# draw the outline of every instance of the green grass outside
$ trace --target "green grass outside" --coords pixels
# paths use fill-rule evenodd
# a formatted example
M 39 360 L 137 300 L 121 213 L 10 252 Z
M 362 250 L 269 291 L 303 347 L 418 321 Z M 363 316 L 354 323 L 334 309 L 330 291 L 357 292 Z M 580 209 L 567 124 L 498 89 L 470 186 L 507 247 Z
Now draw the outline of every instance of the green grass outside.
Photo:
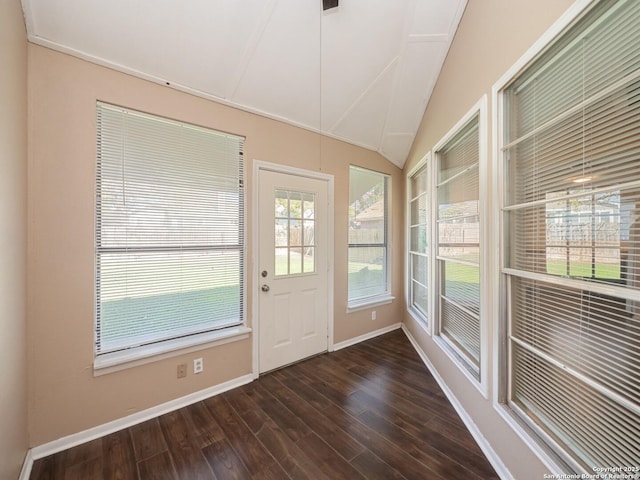
M 595 278 L 608 279 L 621 279 L 620 264 L 612 264 L 596 263 L 595 268 Z M 591 262 L 570 262 L 570 266 L 569 275 L 575 277 L 587 277 L 591 278 L 592 274 L 592 266 Z M 565 261 L 561 260 L 547 260 L 546 264 L 547 268 L 547 273 L 554 275 L 563 276 L 567 276 L 567 266 Z
M 447 261 L 445 264 L 445 276 L 448 281 L 455 282 L 461 282 L 475 284 L 479 284 L 479 267 L 456 263 Z
M 291 256 L 289 268 L 289 273 L 287 273 L 287 255 L 275 255 L 275 275 L 281 275 L 307 273 L 315 273 L 315 257 L 309 255 L 305 255 L 301 263 L 300 259 L 301 255 L 294 252 Z M 300 270 L 304 267 L 304 271 Z
M 384 286 L 384 273 L 383 266 L 378 263 L 349 262 L 348 269 L 348 287 L 350 292 L 357 292 L 359 296 L 365 297 L 369 295 L 374 295 L 380 292 L 381 286 Z
M 130 297 L 107 301 L 103 302 L 101 306 L 101 337 L 104 348 L 109 348 L 109 344 L 121 339 L 126 338 L 127 343 L 135 343 L 141 336 L 148 337 L 163 331 L 178 318 L 184 319 L 180 326 L 187 330 L 192 329 L 196 330 L 198 326 L 209 325 L 216 322 L 226 322 L 240 316 L 239 285 L 231 285 L 179 293 L 171 293 L 139 297 Z
M 478 272 L 478 267 L 454 263 L 455 262 L 446 262 L 445 266 L 446 276 L 447 280 L 470 283 L 479 283 Z M 595 277 L 603 279 L 621 279 L 621 270 L 619 264 L 603 263 L 598 263 L 595 269 Z M 577 277 L 591 277 L 592 273 L 592 267 L 590 262 L 571 262 L 569 275 Z M 566 276 L 566 263 L 562 260 L 547 260 L 547 273 L 560 276 Z
M 202 285 L 202 289 L 185 292 L 169 291 L 153 295 L 104 299 L 101 306 L 101 328 L 103 342 L 129 335 L 136 336 L 140 332 L 151 333 L 163 331 L 166 324 L 188 312 L 187 327 L 195 327 L 217 321 L 226 321 L 237 317 L 239 313 L 239 287 L 237 283 L 217 286 Z M 350 262 L 348 268 L 348 278 L 350 290 L 365 292 L 369 290 L 376 294 L 384 280 L 383 266 L 379 263 L 364 263 Z M 447 261 L 444 267 L 449 290 L 453 290 L 455 283 L 479 284 L 478 267 Z M 606 264 L 600 263 L 596 265 L 595 277 L 605 279 L 620 279 L 620 264 Z M 569 275 L 577 277 L 591 277 L 591 262 L 571 262 Z M 547 273 L 560 276 L 566 275 L 566 262 L 560 260 L 547 260 Z M 212 284 L 232 275 L 226 275 L 227 267 L 208 278 Z M 276 272 L 286 267 L 287 258 L 283 256 L 276 256 Z M 313 271 L 313 258 L 305 257 L 305 270 Z M 117 274 L 116 268 L 110 267 L 105 273 Z M 193 264 L 194 272 L 202 267 Z M 141 270 L 140 277 L 149 273 Z M 229 268 L 234 267 L 230 262 Z M 168 275 L 170 270 L 166 266 Z M 132 273 L 129 269 L 130 279 Z

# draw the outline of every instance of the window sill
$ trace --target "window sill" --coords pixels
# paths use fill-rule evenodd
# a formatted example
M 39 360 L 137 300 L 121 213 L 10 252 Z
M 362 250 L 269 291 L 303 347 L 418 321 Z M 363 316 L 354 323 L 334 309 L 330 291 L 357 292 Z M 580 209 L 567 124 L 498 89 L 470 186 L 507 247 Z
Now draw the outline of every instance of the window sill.
M 350 313 L 365 309 L 387 304 L 391 303 L 396 298 L 389 294 L 387 294 L 377 296 L 350 302 L 348 303 L 347 308 L 347 313 Z
M 251 331 L 247 326 L 241 325 L 236 327 L 228 328 L 222 330 L 195 335 L 190 337 L 171 340 L 152 345 L 101 355 L 94 360 L 93 371 L 94 377 L 103 375 L 177 356 L 241 340 L 248 338 Z
M 431 331 L 429 322 L 426 316 L 421 312 L 413 307 L 409 307 L 407 310 L 408 313 L 415 322 L 431 337 Z
M 486 383 L 486 381 L 483 382 L 481 376 L 480 367 L 475 367 L 470 361 L 465 358 L 463 353 L 458 350 L 446 337 L 434 334 L 433 337 L 434 341 L 440 348 L 458 368 L 470 381 L 485 399 L 488 399 L 488 393 Z

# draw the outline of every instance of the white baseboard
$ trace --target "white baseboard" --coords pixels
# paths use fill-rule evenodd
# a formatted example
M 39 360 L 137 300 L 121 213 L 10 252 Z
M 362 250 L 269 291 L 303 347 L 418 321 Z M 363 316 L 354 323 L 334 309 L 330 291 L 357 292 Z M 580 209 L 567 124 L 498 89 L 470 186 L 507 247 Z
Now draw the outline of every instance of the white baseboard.
M 376 337 L 395 330 L 400 329 L 402 325 L 400 322 L 395 324 L 379 329 L 342 342 L 337 343 L 333 345 L 333 352 L 356 344 Z
M 446 384 L 426 355 L 407 328 L 403 324 L 402 329 L 418 354 L 433 376 L 439 385 L 473 437 L 476 441 L 496 472 L 502 480 L 511 480 L 513 477 L 500 458 L 493 449 L 466 411 Z
M 179 398 L 113 421 L 34 447 L 27 452 L 21 473 L 18 480 L 29 480 L 34 460 L 45 457 L 132 426 L 216 395 L 252 382 L 254 379 L 252 373 L 223 383 Z M 478 428 L 448 387 L 424 352 L 403 324 L 398 323 L 333 345 L 336 351 L 401 328 L 455 409 L 501 479 L 510 480 L 512 476 L 501 460 L 484 437 Z
M 32 449 L 29 449 L 26 454 L 20 474 L 17 480 L 29 480 L 30 478 L 32 468 L 34 459 L 32 453 Z
M 62 438 L 32 448 L 27 453 L 19 480 L 28 480 L 32 469 L 33 461 L 110 434 L 184 407 L 249 383 L 254 380 L 252 375 L 248 374 L 188 395 L 170 401 L 133 414 Z

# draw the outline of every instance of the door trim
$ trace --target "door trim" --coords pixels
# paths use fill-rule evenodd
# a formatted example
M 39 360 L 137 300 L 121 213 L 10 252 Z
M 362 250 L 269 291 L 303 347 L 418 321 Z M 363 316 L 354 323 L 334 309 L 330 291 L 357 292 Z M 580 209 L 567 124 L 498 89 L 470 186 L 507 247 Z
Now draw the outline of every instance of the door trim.
M 252 235 L 251 261 L 252 283 L 251 287 L 252 297 L 251 305 L 252 351 L 252 375 L 255 380 L 259 375 L 259 338 L 260 333 L 259 316 L 259 230 L 257 223 L 259 208 L 259 196 L 260 172 L 267 171 L 304 177 L 324 181 L 327 185 L 327 224 L 328 244 L 327 258 L 328 262 L 327 269 L 327 347 L 329 352 L 334 350 L 333 340 L 334 326 L 334 216 L 334 176 L 330 174 L 303 169 L 254 159 L 252 174 L 252 222 Z

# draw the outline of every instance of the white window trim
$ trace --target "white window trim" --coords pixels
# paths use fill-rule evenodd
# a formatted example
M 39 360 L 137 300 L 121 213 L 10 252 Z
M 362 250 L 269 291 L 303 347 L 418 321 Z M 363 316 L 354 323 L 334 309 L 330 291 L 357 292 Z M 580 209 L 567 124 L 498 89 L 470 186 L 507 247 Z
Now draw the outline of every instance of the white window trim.
M 370 171 L 387 177 L 386 187 L 386 213 L 387 217 L 386 222 L 386 264 L 385 266 L 387 275 L 386 288 L 385 292 L 373 296 L 360 298 L 349 301 L 347 298 L 347 307 L 346 312 L 350 313 L 361 310 L 391 303 L 396 299 L 391 293 L 391 273 L 392 275 L 391 266 L 392 236 L 392 176 L 386 173 L 356 165 L 350 165 L 349 168 L 353 167 L 364 170 Z M 347 240 L 347 250 L 350 244 Z
M 490 273 L 491 284 L 498 287 L 487 293 L 491 299 L 490 317 L 498 319 L 496 328 L 493 328 L 493 369 L 492 388 L 495 393 L 493 397 L 493 408 L 519 437 L 551 472 L 563 472 L 567 469 L 560 457 L 537 439 L 525 424 L 506 403 L 506 392 L 508 372 L 506 343 L 502 343 L 508 330 L 508 302 L 509 294 L 505 275 L 501 273 L 505 265 L 504 253 L 504 225 L 501 208 L 504 203 L 504 164 L 501 153 L 504 142 L 504 120 L 503 116 L 504 100 L 503 91 L 518 73 L 538 55 L 562 32 L 582 15 L 590 5 L 595 4 L 594 0 L 576 0 L 572 6 L 518 59 L 492 87 L 492 174 L 491 183 L 494 187 L 491 196 L 492 205 L 487 228 L 497 232 L 498 238 L 494 239 L 491 251 L 495 260 Z
M 428 335 L 432 335 L 432 306 L 434 301 L 433 288 L 430 288 L 432 280 L 432 270 L 431 266 L 432 258 L 432 246 L 431 238 L 428 238 L 429 242 L 427 247 L 428 253 L 428 267 L 427 272 L 428 282 L 427 289 L 428 315 L 426 317 L 411 305 L 411 254 L 410 256 L 411 242 L 410 230 L 411 224 L 411 216 L 410 205 L 412 194 L 410 187 L 411 178 L 421 169 L 425 167 L 428 175 L 428 179 L 432 179 L 432 171 L 431 152 L 428 152 L 406 175 L 405 181 L 406 203 L 405 228 L 405 253 L 405 305 L 408 313 L 412 318 Z M 429 205 L 428 217 L 427 221 L 429 225 L 433 225 L 432 217 L 433 205 Z M 431 186 L 428 182 L 426 193 L 428 197 L 431 195 Z M 428 237 L 430 237 L 431 229 L 429 227 Z
M 158 343 L 100 355 L 94 362 L 94 376 L 99 376 L 158 361 L 164 359 L 182 355 L 241 340 L 247 339 L 252 329 L 242 325 L 209 332 L 201 333 L 196 335 L 168 340 Z
M 392 303 L 395 297 L 388 293 L 365 298 L 356 300 L 349 302 L 347 309 L 347 313 L 349 313 L 387 304 Z
M 480 230 L 479 266 L 480 270 L 480 308 L 479 312 L 480 330 L 480 355 L 479 380 L 473 376 L 464 360 L 452 345 L 438 333 L 440 323 L 438 303 L 434 297 L 431 308 L 432 315 L 431 328 L 434 341 L 469 380 L 485 399 L 489 399 L 489 355 L 491 328 L 491 302 L 486 300 L 490 297 L 490 282 L 492 278 L 490 271 L 492 262 L 489 247 L 492 241 L 491 214 L 490 205 L 491 193 L 487 187 L 489 178 L 487 152 L 488 154 L 488 95 L 483 95 L 480 99 L 442 138 L 432 149 L 433 166 L 430 186 L 431 190 L 432 220 L 432 225 L 436 225 L 437 215 L 437 163 L 436 152 L 440 149 L 471 120 L 473 116 L 478 115 L 479 145 L 479 194 Z M 434 287 L 438 284 L 439 279 L 437 273 L 437 229 L 431 228 L 432 260 L 430 267 Z M 431 288 L 432 294 L 436 298 L 436 288 Z
M 109 353 L 99 354 L 94 350 L 93 375 L 95 377 L 119 371 L 194 352 L 249 338 L 252 330 L 247 324 L 247 250 L 246 246 L 247 228 L 247 195 L 246 162 L 243 158 L 242 178 L 245 191 L 242 203 L 244 212 L 242 226 L 244 234 L 244 260 L 241 267 L 242 288 L 245 293 L 242 299 L 242 309 L 244 315 L 239 324 L 210 331 L 203 332 L 184 337 L 180 337 Z M 94 323 L 97 315 L 94 311 Z M 96 303 L 94 298 L 94 309 Z

